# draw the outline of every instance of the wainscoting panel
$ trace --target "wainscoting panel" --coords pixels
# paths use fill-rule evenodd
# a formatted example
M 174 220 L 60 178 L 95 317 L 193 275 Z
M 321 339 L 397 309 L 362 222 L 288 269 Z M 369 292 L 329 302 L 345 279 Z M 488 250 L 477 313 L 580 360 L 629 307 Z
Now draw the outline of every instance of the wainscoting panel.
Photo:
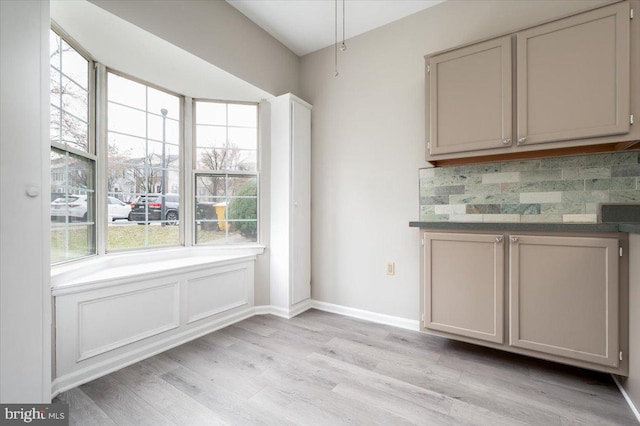
M 222 270 L 213 274 L 199 275 L 188 278 L 186 284 L 186 299 L 187 325 L 194 322 L 231 309 L 246 305 L 249 297 L 248 292 L 249 283 L 253 278 L 248 276 L 248 269 L 244 264 L 227 270 Z

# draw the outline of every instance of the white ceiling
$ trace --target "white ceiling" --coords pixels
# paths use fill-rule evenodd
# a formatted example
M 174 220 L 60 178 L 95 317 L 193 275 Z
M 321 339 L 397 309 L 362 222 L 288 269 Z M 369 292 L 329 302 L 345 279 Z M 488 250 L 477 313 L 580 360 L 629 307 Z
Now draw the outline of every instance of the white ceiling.
M 333 44 L 335 39 L 335 0 L 228 0 L 226 1 L 286 46 L 299 56 L 305 55 Z M 440 3 L 444 0 L 337 0 L 338 6 L 339 39 L 342 40 L 342 8 L 345 1 L 345 35 L 347 39 L 379 27 Z

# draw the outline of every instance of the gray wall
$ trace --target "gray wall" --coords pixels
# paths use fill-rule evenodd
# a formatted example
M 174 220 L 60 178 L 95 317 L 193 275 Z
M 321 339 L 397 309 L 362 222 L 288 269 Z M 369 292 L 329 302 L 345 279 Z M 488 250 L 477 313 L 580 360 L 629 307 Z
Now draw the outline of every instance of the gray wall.
M 140 1 L 118 0 L 89 0 L 94 4 L 122 18 L 260 88 L 274 95 L 298 92 L 299 82 L 299 57 L 231 6 L 226 1 L 178 0 L 154 0 Z
M 49 402 L 51 391 L 50 381 L 51 373 L 51 302 L 49 282 L 49 183 L 49 91 L 48 64 L 49 2 L 0 1 L 0 85 L 2 92 L 0 103 L 0 349 L 0 403 Z M 25 192 L 29 189 L 40 192 L 40 196 L 30 197 Z
M 334 77 L 333 49 L 329 48 L 304 56 L 301 65 L 301 96 L 313 104 L 312 149 L 312 288 L 313 299 L 410 319 L 419 319 L 419 231 L 408 227 L 408 222 L 419 218 L 418 169 L 425 167 L 424 55 L 536 23 L 602 3 L 602 1 L 449 1 L 349 40 L 347 52 L 339 54 L 340 77 Z M 385 261 L 396 260 L 396 276 L 385 275 Z

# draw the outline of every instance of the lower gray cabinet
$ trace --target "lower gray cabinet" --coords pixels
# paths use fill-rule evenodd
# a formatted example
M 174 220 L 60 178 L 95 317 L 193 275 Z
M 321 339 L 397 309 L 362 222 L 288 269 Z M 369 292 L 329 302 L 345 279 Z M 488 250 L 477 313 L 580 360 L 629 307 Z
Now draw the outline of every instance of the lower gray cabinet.
M 503 323 L 504 291 L 504 277 L 503 268 L 504 260 L 503 235 L 425 233 L 424 263 L 429 266 L 425 271 L 425 327 L 431 329 L 474 338 L 485 341 L 501 343 L 504 341 Z
M 614 367 L 619 365 L 619 278 L 619 240 L 608 238 L 561 237 L 547 236 L 525 236 L 511 235 L 509 249 L 509 304 L 510 308 L 509 323 L 510 336 L 509 344 L 513 346 Z
M 427 232 L 423 233 L 422 267 L 423 291 L 422 329 L 446 337 L 592 369 L 627 375 L 628 365 L 625 356 L 627 344 L 625 323 L 628 314 L 623 303 L 625 274 L 621 273 L 620 239 L 615 236 L 537 235 L 501 233 Z

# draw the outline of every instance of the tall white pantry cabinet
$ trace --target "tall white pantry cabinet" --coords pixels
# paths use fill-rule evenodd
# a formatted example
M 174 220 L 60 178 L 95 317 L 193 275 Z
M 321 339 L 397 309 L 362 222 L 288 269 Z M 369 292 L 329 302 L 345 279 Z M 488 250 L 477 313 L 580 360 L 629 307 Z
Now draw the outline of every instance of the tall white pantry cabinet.
M 311 253 L 310 238 L 311 226 L 310 219 L 311 201 L 310 197 L 311 137 L 311 105 L 291 94 L 285 94 L 269 101 L 271 105 L 271 212 L 270 292 L 271 304 L 279 314 L 290 318 L 310 308 Z

